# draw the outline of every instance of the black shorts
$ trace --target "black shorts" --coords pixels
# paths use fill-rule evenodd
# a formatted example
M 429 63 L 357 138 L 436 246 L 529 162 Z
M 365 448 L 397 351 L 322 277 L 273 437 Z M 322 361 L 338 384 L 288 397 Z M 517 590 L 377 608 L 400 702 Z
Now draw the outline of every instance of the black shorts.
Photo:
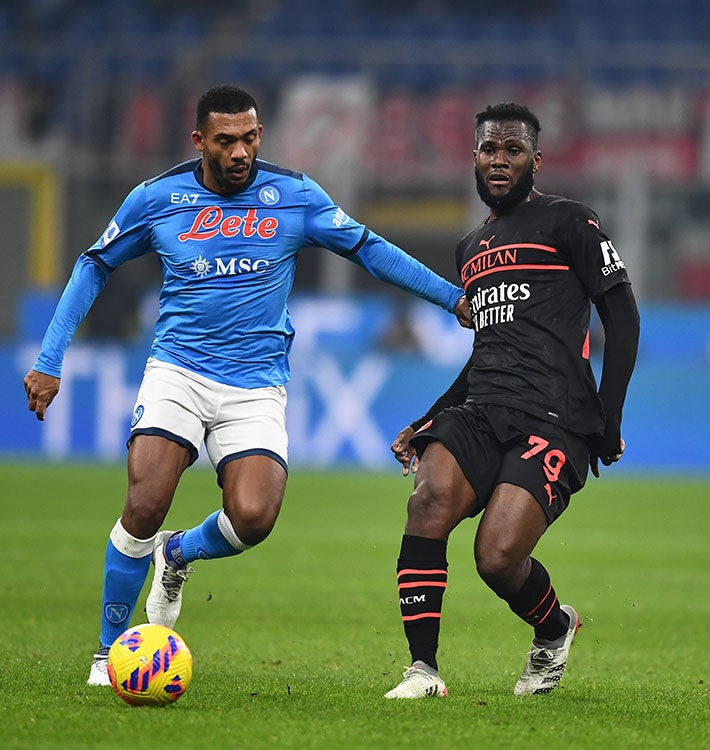
M 582 437 L 519 410 L 499 405 L 468 403 L 441 411 L 433 420 L 417 431 L 410 441 L 420 460 L 428 443 L 435 441 L 441 442 L 454 457 L 475 492 L 480 509 L 486 506 L 495 487 L 501 483 L 509 483 L 524 488 L 534 496 L 546 515 L 549 525 L 565 510 L 572 494 L 583 488 L 586 479 L 589 456 L 587 443 Z

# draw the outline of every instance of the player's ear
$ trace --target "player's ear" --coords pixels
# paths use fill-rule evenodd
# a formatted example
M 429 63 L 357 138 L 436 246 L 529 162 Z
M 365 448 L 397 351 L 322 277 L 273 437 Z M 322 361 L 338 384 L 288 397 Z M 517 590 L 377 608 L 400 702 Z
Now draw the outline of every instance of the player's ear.
M 202 151 L 204 147 L 204 137 L 202 131 L 198 130 L 194 130 L 191 135 L 192 142 L 199 151 Z
M 541 165 L 542 155 L 541 151 L 536 151 L 533 158 L 533 173 L 537 172 Z

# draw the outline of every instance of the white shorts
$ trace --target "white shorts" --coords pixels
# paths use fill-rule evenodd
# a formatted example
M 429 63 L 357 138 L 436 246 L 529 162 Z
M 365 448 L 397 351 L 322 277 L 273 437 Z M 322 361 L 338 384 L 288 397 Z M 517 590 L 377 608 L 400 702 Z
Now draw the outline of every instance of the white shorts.
M 285 424 L 286 390 L 282 385 L 247 389 L 222 384 L 160 360 L 149 357 L 138 393 L 131 422 L 131 432 L 128 443 L 138 434 L 163 436 L 184 446 L 191 452 L 193 462 L 198 458 L 200 445 L 204 442 L 209 457 L 219 476 L 224 465 L 234 459 L 256 454 L 270 456 L 287 470 L 288 452 L 288 441 Z

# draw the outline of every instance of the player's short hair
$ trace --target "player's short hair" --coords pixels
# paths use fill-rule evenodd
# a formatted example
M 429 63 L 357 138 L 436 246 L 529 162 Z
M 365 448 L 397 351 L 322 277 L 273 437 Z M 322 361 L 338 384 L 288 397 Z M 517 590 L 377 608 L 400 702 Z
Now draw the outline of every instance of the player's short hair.
M 259 114 L 258 106 L 253 96 L 240 87 L 225 84 L 212 87 L 201 96 L 198 102 L 196 110 L 196 129 L 201 131 L 211 112 L 234 114 L 246 112 L 253 108 L 258 118 Z
M 514 102 L 505 102 L 494 105 L 488 105 L 486 109 L 476 115 L 475 126 L 475 136 L 477 142 L 484 123 L 492 121 L 500 122 L 505 121 L 518 121 L 524 123 L 534 151 L 538 145 L 538 135 L 541 130 L 540 122 L 535 114 L 527 107 L 521 104 Z

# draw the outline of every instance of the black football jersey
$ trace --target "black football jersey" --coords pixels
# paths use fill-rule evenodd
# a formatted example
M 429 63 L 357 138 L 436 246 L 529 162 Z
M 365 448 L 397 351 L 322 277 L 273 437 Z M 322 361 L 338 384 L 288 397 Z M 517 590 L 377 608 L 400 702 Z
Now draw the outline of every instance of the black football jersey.
M 589 358 L 590 302 L 617 284 L 629 282 L 625 267 L 610 239 L 603 233 L 596 213 L 577 202 L 550 194 L 521 204 L 499 218 L 487 220 L 460 241 L 456 253 L 458 271 L 472 309 L 475 335 L 468 380 L 468 401 L 509 405 L 581 434 L 595 434 L 604 427 L 603 412 Z

